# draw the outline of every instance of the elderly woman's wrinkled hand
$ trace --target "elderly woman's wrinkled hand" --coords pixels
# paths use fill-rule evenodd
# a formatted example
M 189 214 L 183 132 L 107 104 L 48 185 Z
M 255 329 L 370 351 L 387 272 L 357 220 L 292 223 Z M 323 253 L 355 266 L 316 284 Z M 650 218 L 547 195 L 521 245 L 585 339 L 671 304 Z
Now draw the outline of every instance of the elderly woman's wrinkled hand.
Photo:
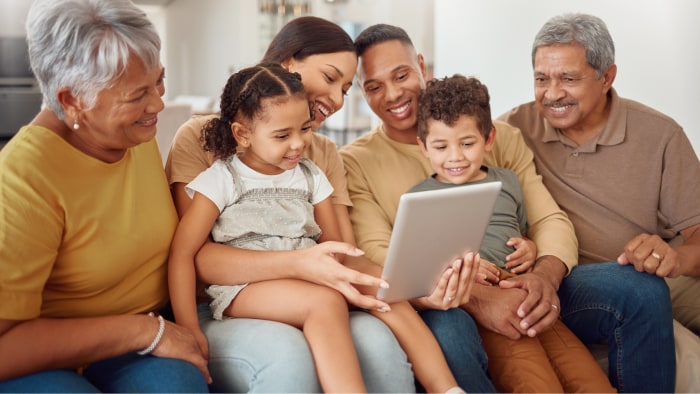
M 184 360 L 196 366 L 205 377 L 207 383 L 211 383 L 212 379 L 208 367 L 208 361 L 205 357 L 195 336 L 192 331 L 184 327 L 168 321 L 166 323 L 162 338 L 152 354 L 155 356 L 169 358 Z

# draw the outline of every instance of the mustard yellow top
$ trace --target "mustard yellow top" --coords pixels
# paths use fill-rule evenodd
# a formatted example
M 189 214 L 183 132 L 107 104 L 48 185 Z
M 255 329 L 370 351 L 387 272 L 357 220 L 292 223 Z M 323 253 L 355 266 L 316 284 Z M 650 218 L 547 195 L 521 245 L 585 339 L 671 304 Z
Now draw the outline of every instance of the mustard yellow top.
M 169 247 L 177 222 L 177 215 L 169 191 L 155 140 L 130 148 L 122 159 L 115 163 L 106 163 L 80 152 L 50 130 L 37 126 L 26 126 L 0 152 L 0 300 L 0 319 L 24 320 L 39 317 L 79 317 L 137 313 L 154 310 L 165 306 L 168 298 L 166 269 Z

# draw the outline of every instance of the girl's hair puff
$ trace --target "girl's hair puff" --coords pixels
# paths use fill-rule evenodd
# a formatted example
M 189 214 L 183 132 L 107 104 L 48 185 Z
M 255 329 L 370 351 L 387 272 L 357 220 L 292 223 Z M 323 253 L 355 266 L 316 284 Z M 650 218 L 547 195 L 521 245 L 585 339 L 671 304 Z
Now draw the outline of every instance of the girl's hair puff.
M 225 159 L 236 153 L 237 143 L 232 134 L 231 125 L 234 121 L 244 122 L 259 119 L 263 116 L 265 109 L 262 101 L 266 99 L 296 96 L 306 98 L 300 74 L 289 72 L 277 63 L 268 63 L 246 68 L 239 71 L 230 76 L 220 98 L 220 117 L 212 119 L 205 124 L 201 138 L 204 149 L 213 152 L 216 158 Z

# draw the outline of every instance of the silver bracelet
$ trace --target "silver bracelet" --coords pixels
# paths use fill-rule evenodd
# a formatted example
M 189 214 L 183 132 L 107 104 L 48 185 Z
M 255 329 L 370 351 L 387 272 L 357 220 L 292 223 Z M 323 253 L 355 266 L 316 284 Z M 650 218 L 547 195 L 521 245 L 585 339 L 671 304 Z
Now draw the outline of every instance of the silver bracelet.
M 165 323 L 163 318 L 160 314 L 159 316 L 157 316 L 159 323 L 159 328 L 157 333 L 151 344 L 146 348 L 142 350 L 137 352 L 137 354 L 143 356 L 152 353 L 155 349 L 159 343 L 163 335 L 165 327 Z M 152 312 L 148 314 L 153 317 L 154 315 Z

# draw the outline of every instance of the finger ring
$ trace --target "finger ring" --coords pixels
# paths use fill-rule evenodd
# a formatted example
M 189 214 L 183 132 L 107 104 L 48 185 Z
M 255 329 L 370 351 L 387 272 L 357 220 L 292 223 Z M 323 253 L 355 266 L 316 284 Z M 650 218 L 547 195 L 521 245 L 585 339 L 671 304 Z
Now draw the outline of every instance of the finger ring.
M 450 296 L 447 297 L 448 302 L 450 302 L 454 300 L 454 297 Z
M 658 260 L 661 260 L 661 256 L 657 253 L 652 251 L 651 256 Z
M 559 307 L 557 305 L 553 304 L 551 304 L 551 306 L 554 310 L 558 312 L 559 311 Z

